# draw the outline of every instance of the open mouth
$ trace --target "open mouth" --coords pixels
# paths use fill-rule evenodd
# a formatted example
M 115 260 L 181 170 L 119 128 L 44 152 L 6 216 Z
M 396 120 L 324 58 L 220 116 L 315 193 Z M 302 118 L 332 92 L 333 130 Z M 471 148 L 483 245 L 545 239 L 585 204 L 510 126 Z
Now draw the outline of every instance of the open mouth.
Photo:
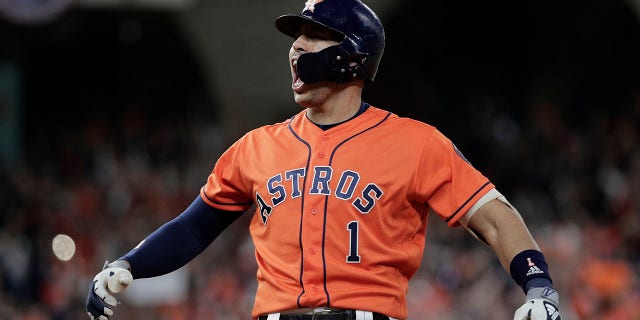
M 297 59 L 294 59 L 292 62 L 293 79 L 292 84 L 292 88 L 294 92 L 298 93 L 302 91 L 304 84 L 304 83 L 300 78 L 298 75 L 297 68 Z

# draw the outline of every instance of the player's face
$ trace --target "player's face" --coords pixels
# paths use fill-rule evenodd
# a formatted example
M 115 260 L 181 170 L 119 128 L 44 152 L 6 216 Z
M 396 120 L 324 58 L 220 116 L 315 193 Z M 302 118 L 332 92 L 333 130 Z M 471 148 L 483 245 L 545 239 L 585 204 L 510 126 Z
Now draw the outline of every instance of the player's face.
M 329 30 L 310 24 L 301 26 L 296 36 L 289 53 L 289 57 L 292 79 L 292 89 L 294 93 L 294 99 L 297 104 L 306 107 L 312 107 L 321 105 L 333 91 L 336 84 L 329 82 L 305 83 L 298 77 L 296 65 L 298 57 L 302 54 L 309 52 L 317 52 L 330 46 L 338 44 L 338 40 L 341 36 Z

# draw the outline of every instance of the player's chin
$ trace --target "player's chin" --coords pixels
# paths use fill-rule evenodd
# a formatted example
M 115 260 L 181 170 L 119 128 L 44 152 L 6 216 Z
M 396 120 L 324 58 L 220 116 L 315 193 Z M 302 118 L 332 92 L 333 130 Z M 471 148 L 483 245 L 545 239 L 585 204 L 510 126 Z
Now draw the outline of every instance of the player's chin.
M 295 103 L 306 108 L 309 103 L 309 100 L 305 94 L 303 93 L 298 93 L 294 91 L 294 99 Z
M 307 108 L 312 108 L 316 106 L 320 103 L 318 100 L 318 95 L 313 93 L 310 91 L 306 91 L 302 93 L 295 93 L 294 91 L 294 100 L 296 104 L 302 107 Z
M 310 93 L 314 87 L 313 84 L 306 84 L 298 79 L 292 83 L 292 90 L 294 95 L 294 99 L 297 103 L 301 103 L 309 99 Z

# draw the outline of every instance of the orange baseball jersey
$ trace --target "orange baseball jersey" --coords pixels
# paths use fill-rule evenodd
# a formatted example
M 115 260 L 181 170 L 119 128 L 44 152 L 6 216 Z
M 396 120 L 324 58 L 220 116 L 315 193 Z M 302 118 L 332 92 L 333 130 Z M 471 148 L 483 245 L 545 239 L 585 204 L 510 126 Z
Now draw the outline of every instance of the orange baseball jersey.
M 249 132 L 233 144 L 219 159 L 201 192 L 204 201 L 215 208 L 242 212 L 255 204 L 255 212 L 250 224 L 250 233 L 255 245 L 258 285 L 252 317 L 297 308 L 326 306 L 379 312 L 395 318 L 407 318 L 406 296 L 409 281 L 420 265 L 424 249 L 427 214 L 431 209 L 452 227 L 487 192 L 495 187 L 488 179 L 470 165 L 450 140 L 432 126 L 371 106 L 363 113 L 344 123 L 324 131 L 310 121 L 303 111 L 284 122 L 259 128 Z

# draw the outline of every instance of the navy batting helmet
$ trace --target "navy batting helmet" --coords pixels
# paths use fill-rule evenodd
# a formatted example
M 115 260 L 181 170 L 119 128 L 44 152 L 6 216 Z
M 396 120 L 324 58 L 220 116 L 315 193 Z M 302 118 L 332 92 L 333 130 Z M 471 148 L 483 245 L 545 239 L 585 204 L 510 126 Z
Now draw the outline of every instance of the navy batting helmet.
M 319 52 L 301 54 L 297 66 L 300 78 L 305 82 L 329 81 L 346 82 L 355 79 L 364 79 L 367 85 L 374 81 L 385 46 L 385 38 L 384 29 L 378 16 L 366 5 L 359 0 L 307 0 L 301 14 L 290 14 L 281 16 L 276 19 L 275 24 L 279 31 L 294 38 L 301 25 L 308 23 L 316 24 L 337 32 L 344 37 L 338 45 L 329 47 Z

